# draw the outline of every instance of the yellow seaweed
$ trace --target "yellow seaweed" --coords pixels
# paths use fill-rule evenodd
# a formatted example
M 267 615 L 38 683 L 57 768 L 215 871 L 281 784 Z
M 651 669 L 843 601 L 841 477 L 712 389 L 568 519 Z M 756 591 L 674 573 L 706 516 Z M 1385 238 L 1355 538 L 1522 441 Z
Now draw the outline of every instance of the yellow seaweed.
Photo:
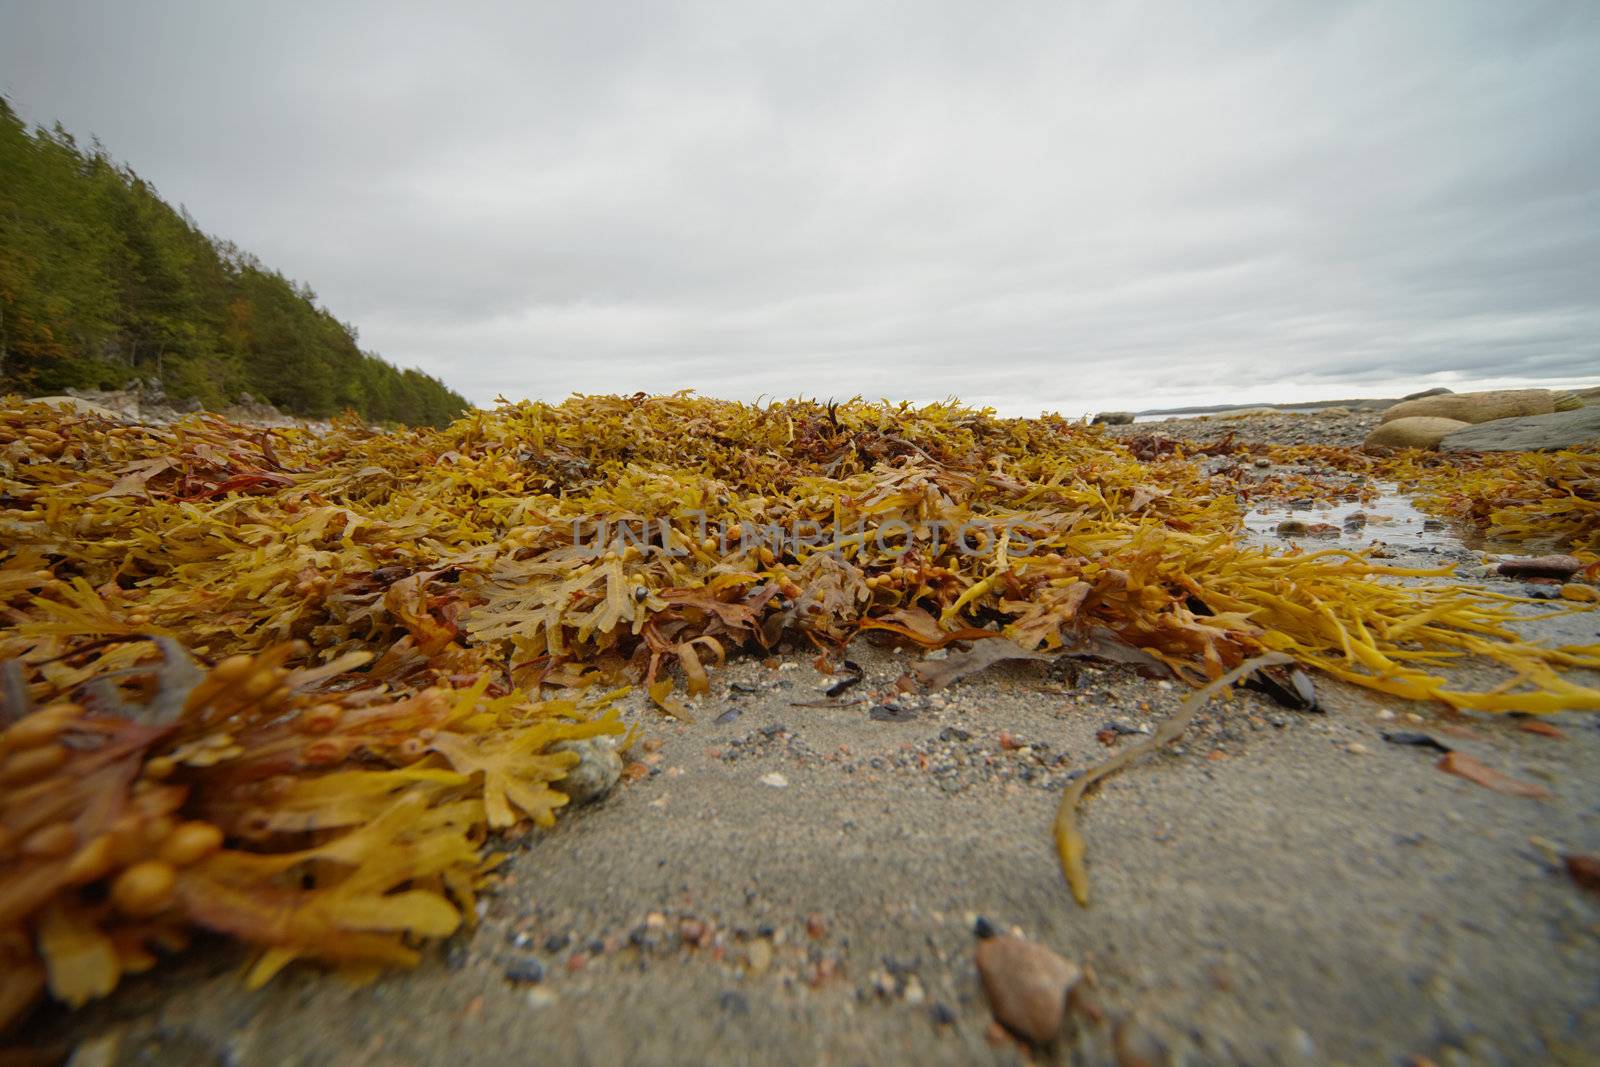
M 150 964 L 145 944 L 201 926 L 257 945 L 256 981 L 303 957 L 359 972 L 415 961 L 417 944 L 467 920 L 489 830 L 554 819 L 571 754 L 550 751 L 557 741 L 623 731 L 604 697 L 575 699 L 560 693 L 641 681 L 661 710 L 688 720 L 676 684 L 699 696 L 725 656 L 806 642 L 830 654 L 864 628 L 932 647 L 999 633 L 1028 650 L 1123 647 L 1199 686 L 1270 650 L 1385 694 L 1477 710 L 1542 712 L 1600 707 L 1600 692 L 1562 673 L 1600 665 L 1600 650 L 1528 644 L 1513 628 L 1529 605 L 1454 582 L 1445 571 L 1392 567 L 1358 553 L 1275 551 L 1243 542 L 1241 500 L 1252 495 L 1331 497 L 1339 487 L 1302 473 L 1260 483 L 1200 467 L 1174 442 L 1116 440 L 1063 418 L 1004 419 L 956 404 L 737 404 L 678 394 L 499 405 L 438 430 L 377 431 L 343 418 L 326 431 L 242 426 L 198 415 L 168 427 L 122 425 L 20 401 L 0 408 L 0 692 L 27 711 L 0 739 L 0 943 L 15 979 L 0 987 L 0 1023 L 24 1009 L 48 970 L 106 938 L 119 973 Z M 1585 566 L 1560 611 L 1595 611 L 1582 592 L 1600 571 L 1597 453 L 1455 458 L 1298 449 L 1283 454 L 1402 483 L 1427 507 L 1507 539 L 1551 539 Z M 223 846 L 184 866 L 141 868 L 120 897 L 138 915 L 92 906 L 129 869 L 154 862 L 173 824 L 215 826 Z M 1467 656 L 1499 666 L 1501 677 L 1478 693 L 1452 683 L 1446 671 Z M 75 1000 L 101 991 L 112 968 L 80 967 L 59 989 Z

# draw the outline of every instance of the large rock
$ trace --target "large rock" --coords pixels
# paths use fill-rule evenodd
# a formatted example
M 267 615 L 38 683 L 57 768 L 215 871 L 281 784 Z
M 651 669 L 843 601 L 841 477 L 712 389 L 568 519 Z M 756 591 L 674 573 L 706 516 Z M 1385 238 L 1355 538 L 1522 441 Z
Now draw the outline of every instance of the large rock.
M 1509 451 L 1541 451 L 1567 449 L 1583 445 L 1600 446 L 1600 404 L 1544 415 L 1503 419 L 1458 429 L 1446 435 L 1439 443 L 1440 450 L 1449 452 L 1470 451 L 1498 452 Z
M 1374 447 L 1435 449 L 1447 434 L 1470 427 L 1468 422 L 1446 418 L 1422 417 L 1409 417 L 1382 423 L 1371 432 L 1363 443 L 1363 448 Z
M 1400 402 L 1388 408 L 1383 415 L 1383 422 L 1409 417 L 1439 417 L 1477 424 L 1505 418 L 1540 415 L 1580 407 L 1582 402 L 1570 394 L 1541 389 L 1505 390 L 1460 394 L 1439 395 Z
M 1132 424 L 1135 420 L 1135 415 L 1130 412 L 1113 411 L 1097 413 L 1092 420 L 1092 424 L 1101 425 L 1121 425 Z
M 1405 395 L 1401 398 L 1401 401 L 1407 401 L 1435 396 L 1452 394 L 1453 391 L 1444 387 L 1436 387 L 1429 389 L 1420 391 Z

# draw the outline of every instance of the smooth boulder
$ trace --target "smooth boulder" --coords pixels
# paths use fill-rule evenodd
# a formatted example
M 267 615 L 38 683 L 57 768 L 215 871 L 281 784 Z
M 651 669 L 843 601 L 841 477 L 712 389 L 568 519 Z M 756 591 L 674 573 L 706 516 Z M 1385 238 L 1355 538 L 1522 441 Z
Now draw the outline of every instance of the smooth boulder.
M 1460 394 L 1438 395 L 1400 402 L 1385 410 L 1382 421 L 1387 422 L 1410 417 L 1433 417 L 1453 419 L 1474 424 L 1515 417 L 1544 415 L 1581 406 L 1581 401 L 1567 393 L 1558 393 L 1543 389 L 1502 390 Z
M 1439 443 L 1439 450 L 1449 452 L 1473 451 L 1486 452 L 1529 451 L 1550 451 L 1585 446 L 1600 446 L 1600 405 L 1592 405 L 1578 409 L 1522 418 L 1510 418 L 1461 428 L 1447 434 Z
M 1382 423 L 1371 432 L 1362 444 L 1364 448 L 1373 447 L 1435 449 L 1446 435 L 1470 427 L 1469 423 L 1459 420 L 1431 417 L 1409 417 Z
M 1444 387 L 1436 387 L 1419 391 L 1408 394 L 1400 398 L 1401 401 L 1407 401 L 1435 396 L 1452 394 L 1453 391 Z
M 1132 424 L 1135 420 L 1135 415 L 1130 412 L 1102 412 L 1095 415 L 1092 420 L 1092 424 L 1099 425 L 1123 425 Z

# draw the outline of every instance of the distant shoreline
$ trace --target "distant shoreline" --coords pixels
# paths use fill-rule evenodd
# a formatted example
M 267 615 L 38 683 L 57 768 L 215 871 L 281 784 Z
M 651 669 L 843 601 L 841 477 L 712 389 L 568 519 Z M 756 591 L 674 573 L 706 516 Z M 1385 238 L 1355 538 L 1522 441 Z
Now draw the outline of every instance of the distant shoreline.
M 1147 409 L 1131 412 L 1137 417 L 1199 415 L 1210 415 L 1241 411 L 1263 410 L 1284 411 L 1314 411 L 1337 407 L 1344 407 L 1356 411 L 1382 410 L 1400 401 L 1400 397 L 1382 398 L 1368 397 L 1279 403 L 1201 404 L 1159 409 Z M 1600 386 L 1587 386 L 1553 390 L 1557 392 L 1571 392 L 1587 399 L 1600 395 Z M 1477 389 L 1460 389 L 1455 392 L 1473 392 Z M 1525 388 L 1541 388 L 1534 385 Z
M 1255 403 L 1194 405 L 1172 408 L 1140 410 L 1132 413 L 1137 416 L 1214 414 L 1226 412 L 1265 409 L 1284 411 L 1296 411 L 1319 410 L 1334 407 L 1375 410 L 1398 402 L 1393 398 L 1358 398 L 1288 403 Z

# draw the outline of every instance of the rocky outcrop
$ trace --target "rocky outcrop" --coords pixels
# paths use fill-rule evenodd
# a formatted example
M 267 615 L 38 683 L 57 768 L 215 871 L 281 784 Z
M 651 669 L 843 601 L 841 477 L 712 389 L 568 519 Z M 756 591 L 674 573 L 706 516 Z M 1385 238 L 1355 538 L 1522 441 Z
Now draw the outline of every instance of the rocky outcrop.
M 1460 394 L 1437 395 L 1399 402 L 1384 411 L 1383 422 L 1414 417 L 1434 417 L 1452 419 L 1474 424 L 1515 417 L 1542 415 L 1580 407 L 1582 402 L 1571 394 L 1554 392 L 1542 389 L 1505 390 Z
M 1600 404 L 1536 416 L 1503 419 L 1457 429 L 1445 435 L 1439 443 L 1440 451 L 1544 451 L 1566 449 L 1583 445 L 1600 446 Z
M 1437 387 L 1408 394 L 1400 398 L 1402 402 L 1435 396 L 1453 394 L 1452 390 L 1442 387 Z
M 119 390 L 70 389 L 63 395 L 37 397 L 25 401 L 49 403 L 57 407 L 67 405 L 77 414 L 92 414 L 119 421 L 157 425 L 168 424 L 204 409 L 196 398 L 173 400 L 166 395 L 158 383 L 136 383 L 131 388 Z M 218 414 L 233 422 L 263 426 L 325 426 L 286 416 L 273 405 L 244 393 L 232 404 L 219 410 Z
M 1123 425 L 1132 424 L 1135 420 L 1135 415 L 1130 412 L 1102 412 L 1095 415 L 1092 420 L 1092 424 L 1099 425 Z
M 1470 427 L 1469 423 L 1448 418 L 1426 417 L 1409 417 L 1384 422 L 1372 431 L 1363 443 L 1363 448 L 1378 447 L 1435 449 L 1447 434 Z

